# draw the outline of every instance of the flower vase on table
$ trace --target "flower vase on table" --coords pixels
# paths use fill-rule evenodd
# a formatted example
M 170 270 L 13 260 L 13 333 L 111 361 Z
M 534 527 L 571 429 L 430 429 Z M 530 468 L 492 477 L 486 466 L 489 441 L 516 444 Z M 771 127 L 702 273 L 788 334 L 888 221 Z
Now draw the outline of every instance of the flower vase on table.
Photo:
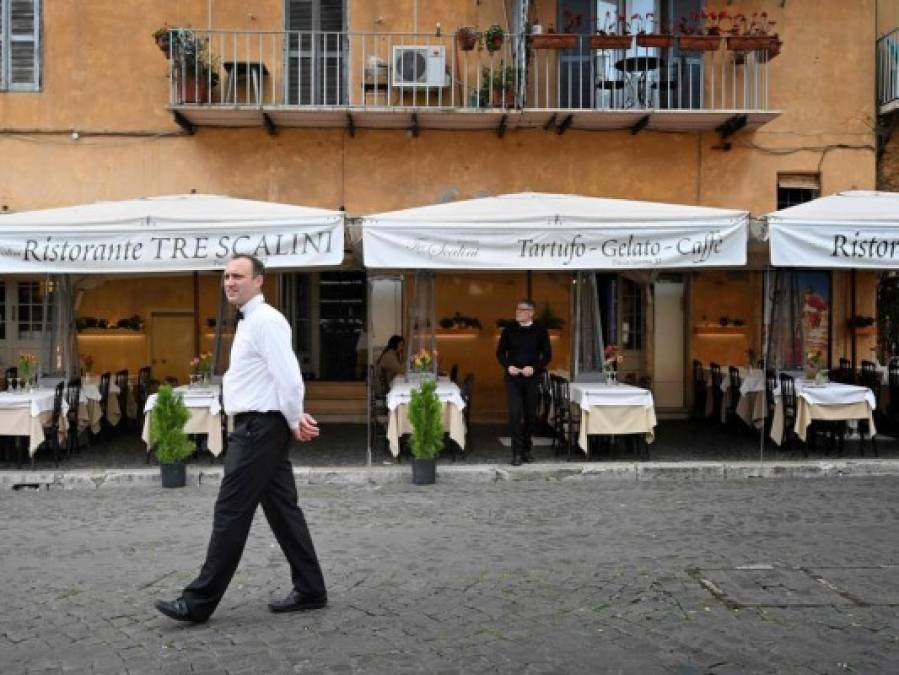
M 18 355 L 18 373 L 21 379 L 20 389 L 23 389 L 29 393 L 32 389 L 32 375 L 36 366 L 36 357 L 32 354 L 23 352 Z
M 613 344 L 605 345 L 603 356 L 603 369 L 606 383 L 611 384 L 617 384 L 617 368 L 624 360 L 617 346 Z
M 617 370 L 611 368 L 605 369 L 605 380 L 606 384 L 610 384 L 614 385 L 618 384 L 617 377 Z
M 209 352 L 203 352 L 199 355 L 194 357 L 190 362 L 191 373 L 189 387 L 194 388 L 208 386 L 212 369 L 212 361 L 213 355 Z
M 410 356 L 409 367 L 407 374 L 407 382 L 412 383 L 418 383 L 436 379 L 436 364 L 437 350 L 430 351 L 423 349 L 418 352 Z

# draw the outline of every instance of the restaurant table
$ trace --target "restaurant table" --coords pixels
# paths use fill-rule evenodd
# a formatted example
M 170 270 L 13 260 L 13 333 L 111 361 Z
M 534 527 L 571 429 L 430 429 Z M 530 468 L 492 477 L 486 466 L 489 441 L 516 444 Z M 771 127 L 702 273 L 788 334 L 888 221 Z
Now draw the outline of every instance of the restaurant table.
M 581 420 L 578 444 L 584 453 L 588 453 L 588 435 L 614 435 L 643 434 L 647 443 L 653 443 L 656 419 L 652 394 L 649 390 L 623 383 L 610 384 L 602 383 L 571 383 L 569 387 L 571 402 L 581 408 Z
M 50 424 L 53 408 L 55 391 L 51 388 L 38 387 L 30 391 L 12 391 L 0 392 L 0 436 L 24 436 L 29 438 L 29 455 L 33 457 L 41 443 L 45 440 L 44 426 Z M 64 399 L 59 429 L 60 441 L 65 438 L 67 405 Z
M 420 384 L 407 382 L 403 376 L 395 377 L 387 394 L 388 421 L 387 436 L 390 450 L 394 457 L 399 456 L 399 440 L 402 435 L 411 433 L 412 429 L 408 416 L 408 407 L 413 389 L 419 388 Z M 466 428 L 463 412 L 465 406 L 459 386 L 445 377 L 437 380 L 436 394 L 443 407 L 442 421 L 443 429 L 464 451 L 465 446 Z
M 117 426 L 122 417 L 122 413 L 119 398 L 121 391 L 114 378 L 110 379 L 109 392 L 110 395 L 108 400 L 106 418 L 112 426 Z M 129 381 L 127 396 L 125 414 L 128 419 L 137 419 L 137 403 L 135 393 L 135 385 Z M 82 390 L 86 390 L 89 386 L 97 388 L 98 401 L 99 399 L 99 377 L 95 375 L 85 375 L 82 379 Z
M 615 69 L 623 73 L 627 80 L 627 86 L 633 89 L 635 94 L 635 101 L 641 107 L 645 107 L 649 84 L 649 73 L 662 69 L 665 65 L 664 59 L 654 56 L 642 55 L 640 56 L 631 56 L 620 59 L 614 65 Z
M 873 392 L 867 387 L 830 382 L 825 384 L 818 384 L 812 381 L 801 379 L 795 379 L 796 401 L 796 416 L 794 431 L 801 440 L 805 442 L 807 429 L 813 420 L 839 421 L 844 420 L 867 420 L 871 437 L 876 434 L 873 417 L 873 411 L 876 407 L 876 402 Z M 779 384 L 774 393 L 775 404 L 770 436 L 773 441 L 779 445 L 783 442 L 784 432 L 784 416 L 781 392 Z
M 214 456 L 218 456 L 222 452 L 223 444 L 221 418 L 223 413 L 219 399 L 220 385 L 211 385 L 207 387 L 197 387 L 179 386 L 174 389 L 175 393 L 181 395 L 190 415 L 184 429 L 185 434 L 207 435 L 207 447 Z M 147 451 L 151 451 L 150 436 L 151 411 L 156 404 L 157 394 L 153 394 L 148 397 L 145 408 L 145 418 L 141 437 L 147 446 Z

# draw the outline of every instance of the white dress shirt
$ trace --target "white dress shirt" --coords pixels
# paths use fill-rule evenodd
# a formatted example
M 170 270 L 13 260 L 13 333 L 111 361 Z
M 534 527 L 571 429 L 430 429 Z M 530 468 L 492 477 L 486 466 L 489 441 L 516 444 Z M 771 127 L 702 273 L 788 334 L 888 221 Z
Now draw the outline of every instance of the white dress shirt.
M 280 411 L 292 429 L 298 427 L 303 411 L 304 386 L 298 362 L 292 348 L 291 331 L 289 324 L 280 312 L 266 303 L 259 293 L 240 308 L 245 318 L 238 322 L 231 350 L 229 367 L 223 378 L 223 396 L 226 415 L 232 415 L 244 412 Z

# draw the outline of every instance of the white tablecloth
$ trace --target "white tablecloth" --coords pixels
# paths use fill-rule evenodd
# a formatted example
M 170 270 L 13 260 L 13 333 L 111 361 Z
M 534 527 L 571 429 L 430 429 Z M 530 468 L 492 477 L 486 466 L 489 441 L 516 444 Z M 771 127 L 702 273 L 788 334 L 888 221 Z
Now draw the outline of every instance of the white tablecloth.
M 795 384 L 796 395 L 812 405 L 847 405 L 856 403 L 867 402 L 873 411 L 876 407 L 876 398 L 871 390 L 867 387 L 831 382 L 823 384 L 817 384 L 813 381 L 796 379 Z M 775 397 L 780 396 L 780 387 L 779 382 L 774 393 Z
M 621 435 L 639 433 L 644 434 L 646 441 L 651 443 L 654 439 L 654 429 L 656 422 L 652 394 L 649 390 L 626 384 L 584 383 L 569 384 L 571 402 L 581 408 L 581 419 L 578 444 L 584 453 L 588 453 L 588 435 Z
M 181 395 L 190 415 L 184 429 L 186 434 L 207 434 L 207 447 L 212 454 L 217 456 L 221 453 L 223 445 L 221 427 L 221 406 L 219 400 L 219 385 L 213 385 L 200 389 L 192 389 L 184 386 L 175 388 L 175 392 Z M 149 429 L 151 417 L 150 412 L 155 405 L 157 394 L 153 394 L 148 397 L 145 407 L 146 414 L 142 434 L 142 439 L 147 445 L 148 453 L 150 449 L 150 438 Z
M 0 392 L 0 435 L 29 437 L 29 453 L 32 457 L 41 443 L 45 440 L 44 425 L 49 424 L 52 414 L 55 393 L 53 389 L 40 387 L 30 392 Z M 67 403 L 63 399 L 60 423 L 60 438 L 64 437 L 65 425 L 65 417 L 68 410 Z
M 594 383 L 574 383 L 569 385 L 570 397 L 572 401 L 580 406 L 583 410 L 588 411 L 595 406 L 633 406 L 652 407 L 654 403 L 651 391 L 631 385 L 622 383 L 616 384 Z
M 398 406 L 410 403 L 412 390 L 420 388 L 420 383 L 408 383 L 398 377 L 394 379 L 386 398 L 388 410 L 395 410 Z M 464 409 L 465 405 L 458 385 L 448 379 L 440 379 L 437 382 L 436 395 L 443 404 L 452 403 L 460 410 Z
M 402 435 L 411 433 L 411 424 L 408 418 L 408 406 L 411 401 L 411 393 L 421 385 L 417 383 L 409 383 L 399 376 L 394 379 L 387 396 L 388 418 L 387 438 L 390 449 L 395 458 L 399 453 L 399 439 Z M 442 423 L 444 431 L 448 432 L 451 438 L 464 450 L 465 444 L 466 428 L 462 411 L 465 406 L 458 386 L 447 378 L 440 378 L 437 382 L 436 394 L 443 407 Z

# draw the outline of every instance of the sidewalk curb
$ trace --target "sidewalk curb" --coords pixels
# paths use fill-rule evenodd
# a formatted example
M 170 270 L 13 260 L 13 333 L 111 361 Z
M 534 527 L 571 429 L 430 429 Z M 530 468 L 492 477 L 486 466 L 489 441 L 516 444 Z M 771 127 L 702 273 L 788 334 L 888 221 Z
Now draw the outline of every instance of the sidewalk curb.
M 535 481 L 613 481 L 617 482 L 698 481 L 743 481 L 753 479 L 797 479 L 884 476 L 899 476 L 899 460 L 860 459 L 783 462 L 634 462 L 535 464 L 518 467 L 495 464 L 471 465 L 437 465 L 437 481 L 446 484 Z M 0 489 L 19 489 L 23 487 L 78 489 L 116 488 L 137 486 L 160 487 L 160 475 L 158 466 L 132 469 L 22 470 L 0 471 Z M 294 475 L 298 485 L 321 485 L 344 486 L 404 484 L 411 482 L 411 467 L 406 464 L 384 466 L 358 467 L 294 467 Z M 187 468 L 188 486 L 220 485 L 223 473 L 222 466 L 193 466 Z

